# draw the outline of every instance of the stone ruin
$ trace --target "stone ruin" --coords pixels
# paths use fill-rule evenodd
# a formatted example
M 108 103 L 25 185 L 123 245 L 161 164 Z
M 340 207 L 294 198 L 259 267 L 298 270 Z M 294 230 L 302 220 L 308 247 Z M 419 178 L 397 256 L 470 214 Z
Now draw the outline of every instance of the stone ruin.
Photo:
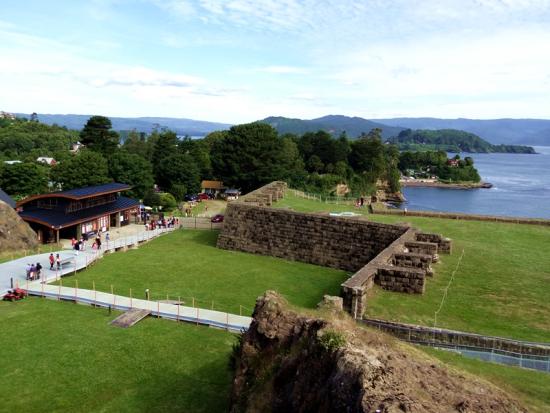
M 252 192 L 229 204 L 226 211 L 223 228 L 216 243 L 219 248 L 272 256 L 355 272 L 341 287 L 344 308 L 355 318 L 361 318 L 366 308 L 366 293 L 375 283 L 388 290 L 409 293 L 424 293 L 427 278 L 433 276 L 432 263 L 437 262 L 440 254 L 450 254 L 452 250 L 452 241 L 438 234 L 424 233 L 406 224 L 398 225 L 385 224 L 368 221 L 363 217 L 334 217 L 322 214 L 306 213 L 269 207 L 283 197 L 287 187 L 286 183 L 276 181 Z

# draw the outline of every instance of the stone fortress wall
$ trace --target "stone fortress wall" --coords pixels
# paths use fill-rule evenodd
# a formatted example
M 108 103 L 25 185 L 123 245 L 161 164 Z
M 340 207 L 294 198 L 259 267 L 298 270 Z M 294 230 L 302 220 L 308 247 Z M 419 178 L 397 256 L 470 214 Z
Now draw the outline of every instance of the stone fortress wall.
M 229 204 L 226 210 L 224 225 L 216 243 L 219 248 L 272 256 L 340 269 L 354 273 L 341 287 L 345 310 L 360 319 L 366 308 L 366 292 L 376 283 L 388 290 L 411 293 L 424 293 L 426 277 L 433 275 L 432 263 L 438 261 L 438 253 L 451 253 L 451 241 L 437 234 L 427 234 L 405 225 L 394 225 L 377 223 L 354 217 L 334 217 L 323 214 L 305 213 L 269 207 L 283 197 L 287 188 L 286 183 L 277 181 L 262 187 Z

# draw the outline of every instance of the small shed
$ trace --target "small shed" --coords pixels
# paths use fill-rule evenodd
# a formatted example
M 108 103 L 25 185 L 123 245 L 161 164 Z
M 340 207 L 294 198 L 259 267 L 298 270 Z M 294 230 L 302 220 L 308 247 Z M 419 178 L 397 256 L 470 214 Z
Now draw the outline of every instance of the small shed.
M 216 196 L 217 196 L 225 189 L 222 181 L 208 180 L 203 180 L 201 183 L 201 187 L 202 193 L 210 194 Z

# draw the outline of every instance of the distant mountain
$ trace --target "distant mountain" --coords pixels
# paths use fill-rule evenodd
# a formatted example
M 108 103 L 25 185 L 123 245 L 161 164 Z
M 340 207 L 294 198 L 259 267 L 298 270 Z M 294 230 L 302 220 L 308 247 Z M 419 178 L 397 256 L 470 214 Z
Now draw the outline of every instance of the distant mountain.
M 456 129 L 466 131 L 477 135 L 493 144 L 510 144 L 531 145 L 550 146 L 550 120 L 538 119 L 505 119 L 483 120 L 465 119 L 461 118 L 455 119 L 421 118 L 393 118 L 389 119 L 376 119 L 375 122 L 397 127 L 416 129 Z
M 452 129 L 430 130 L 414 130 L 408 129 L 399 133 L 398 137 L 392 137 L 388 141 L 398 146 L 400 150 L 410 150 L 414 151 L 431 150 L 443 150 L 448 152 L 489 153 L 535 153 L 535 151 L 531 146 L 513 145 L 494 145 L 486 141 L 475 134 L 459 130 Z
M 150 133 L 155 128 L 166 128 L 175 132 L 179 135 L 203 136 L 213 131 L 227 129 L 231 126 L 230 124 L 218 123 L 181 118 L 155 117 L 141 117 L 135 118 L 109 117 L 112 122 L 114 130 L 121 131 L 129 131 L 134 129 L 140 132 Z M 55 124 L 72 129 L 81 130 L 91 115 L 80 115 L 68 114 L 64 115 L 58 114 L 38 114 L 38 120 L 43 123 L 48 124 Z M 25 117 L 29 118 L 30 114 L 15 114 L 19 117 Z
M 406 128 L 390 126 L 368 120 L 358 117 L 350 117 L 339 115 L 330 115 L 309 120 L 281 117 L 269 117 L 262 120 L 260 122 L 266 123 L 274 127 L 280 134 L 291 133 L 301 135 L 307 132 L 316 132 L 320 130 L 326 131 L 337 137 L 344 131 L 351 138 L 356 138 L 363 133 L 367 133 L 374 128 L 378 128 L 382 129 L 382 135 L 385 139 L 394 136 Z

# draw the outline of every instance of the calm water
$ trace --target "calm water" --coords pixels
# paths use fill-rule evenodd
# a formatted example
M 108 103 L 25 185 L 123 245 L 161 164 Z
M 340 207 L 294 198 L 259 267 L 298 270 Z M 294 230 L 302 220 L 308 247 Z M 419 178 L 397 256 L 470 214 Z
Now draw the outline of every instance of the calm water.
M 411 210 L 420 210 L 443 211 L 508 216 L 550 218 L 550 147 L 535 147 L 538 155 L 514 154 L 461 154 L 461 156 L 472 156 L 483 181 L 494 184 L 492 189 L 458 190 L 434 188 L 404 188 L 403 192 L 408 201 L 399 207 Z

